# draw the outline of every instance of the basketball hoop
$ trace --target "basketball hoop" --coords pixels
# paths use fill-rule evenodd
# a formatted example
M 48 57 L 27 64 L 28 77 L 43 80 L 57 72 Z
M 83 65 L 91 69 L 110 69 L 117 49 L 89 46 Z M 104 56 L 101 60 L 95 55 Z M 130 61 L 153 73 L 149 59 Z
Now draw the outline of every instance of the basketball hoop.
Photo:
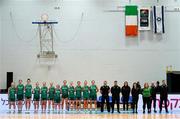
M 49 18 L 48 14 L 45 13 L 41 15 L 41 21 L 46 22 L 47 22 Z
M 38 26 L 39 35 L 40 45 L 40 51 L 38 55 L 37 56 L 38 60 L 39 58 L 40 63 L 50 65 L 54 63 L 55 63 L 55 61 L 58 57 L 59 56 L 55 53 L 54 48 L 54 43 L 53 26 L 54 24 L 58 24 L 58 22 L 54 21 L 48 21 L 48 14 L 42 14 L 41 17 L 41 21 L 32 22 L 32 24 L 37 24 Z

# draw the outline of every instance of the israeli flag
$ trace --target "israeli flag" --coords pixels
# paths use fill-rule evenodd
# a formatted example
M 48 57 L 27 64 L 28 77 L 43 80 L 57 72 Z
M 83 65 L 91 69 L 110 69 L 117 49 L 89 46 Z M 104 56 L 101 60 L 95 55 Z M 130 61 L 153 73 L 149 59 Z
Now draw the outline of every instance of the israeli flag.
M 153 29 L 154 33 L 160 34 L 165 33 L 164 18 L 164 10 L 165 12 L 164 6 L 153 6 Z

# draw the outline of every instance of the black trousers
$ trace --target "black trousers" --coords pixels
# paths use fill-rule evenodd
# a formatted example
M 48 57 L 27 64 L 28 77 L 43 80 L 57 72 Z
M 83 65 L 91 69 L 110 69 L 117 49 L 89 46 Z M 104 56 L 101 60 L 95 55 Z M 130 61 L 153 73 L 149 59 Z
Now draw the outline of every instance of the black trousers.
M 136 110 L 137 112 L 138 104 L 139 97 L 132 97 L 132 108 L 134 112 Z
M 119 99 L 121 98 L 117 97 L 113 97 L 112 95 L 112 112 L 114 112 L 114 106 L 116 102 L 117 106 L 117 110 L 119 113 Z
M 110 111 L 109 98 L 109 96 L 102 96 L 101 103 L 101 112 L 105 111 L 104 110 L 104 104 L 106 100 L 107 109 L 109 113 Z
M 162 111 L 162 105 L 164 101 L 165 109 L 167 111 L 168 111 L 167 106 L 167 98 L 164 98 L 160 97 L 160 111 Z
M 150 107 L 151 105 L 150 110 L 152 106 L 152 102 L 153 103 L 153 107 L 155 111 L 156 109 L 156 97 L 153 97 L 151 98 Z
M 125 104 L 126 106 L 126 110 L 128 110 L 128 106 L 129 96 L 127 97 L 123 97 L 123 110 L 125 110 Z
M 149 112 L 151 107 L 150 104 L 150 97 L 143 97 L 143 110 L 144 112 L 147 104 L 147 108 Z

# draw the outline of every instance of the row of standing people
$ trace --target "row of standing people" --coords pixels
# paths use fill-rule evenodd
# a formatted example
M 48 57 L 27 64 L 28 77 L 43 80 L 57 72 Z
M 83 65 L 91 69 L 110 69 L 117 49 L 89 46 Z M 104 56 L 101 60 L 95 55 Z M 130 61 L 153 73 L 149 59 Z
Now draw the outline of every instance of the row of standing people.
M 123 101 L 122 99 L 123 106 L 123 110 L 128 110 L 129 104 L 129 102 L 130 92 L 132 96 L 132 105 L 133 113 L 137 113 L 138 106 L 139 94 L 142 94 L 143 100 L 143 113 L 145 113 L 146 105 L 149 113 L 151 113 L 151 105 L 153 104 L 154 111 L 156 114 L 156 94 L 159 93 L 160 95 L 160 108 L 159 112 L 161 113 L 162 109 L 163 102 L 164 102 L 166 111 L 167 114 L 168 112 L 167 105 L 168 91 L 168 87 L 164 79 L 161 86 L 158 84 L 160 84 L 158 80 L 155 86 L 155 83 L 152 83 L 150 87 L 148 83 L 145 83 L 143 88 L 142 89 L 139 82 L 137 82 L 133 83 L 132 90 L 129 85 L 128 87 L 128 81 L 124 82 L 124 85 L 121 89 L 120 85 L 119 87 L 117 81 L 114 81 L 114 86 L 111 87 L 111 88 L 107 85 L 107 81 L 104 81 L 104 85 L 102 87 L 101 85 L 100 91 L 102 95 L 101 102 L 101 112 L 105 111 L 104 110 L 104 104 L 106 100 L 107 108 L 108 112 L 110 112 L 109 95 L 110 91 L 112 95 L 112 106 L 111 104 L 112 109 L 112 113 L 114 113 L 114 108 L 115 102 L 117 105 L 117 112 L 121 113 L 120 112 L 119 108 L 120 98 L 120 93 L 122 93 Z
M 96 110 L 97 108 L 97 93 L 99 90 L 97 86 L 95 84 L 95 80 L 91 81 L 91 86 L 87 86 L 87 81 L 84 81 L 84 85 L 85 86 L 81 87 L 81 82 L 79 81 L 78 80 L 77 85 L 75 88 L 72 81 L 68 87 L 67 85 L 67 80 L 63 81 L 63 85 L 60 89 L 60 85 L 56 85 L 56 89 L 51 82 L 49 89 L 47 87 L 45 82 L 43 83 L 43 87 L 40 88 L 38 83 L 36 83 L 36 86 L 32 92 L 32 85 L 30 84 L 31 80 L 29 78 L 26 85 L 25 86 L 22 84 L 22 80 L 19 80 L 19 83 L 16 88 L 13 82 L 12 85 L 9 89 L 9 107 L 10 109 L 12 105 L 13 106 L 15 110 L 15 102 L 17 99 L 18 110 L 21 111 L 22 109 L 23 102 L 24 98 L 24 91 L 25 93 L 25 102 L 26 110 L 30 109 L 32 93 L 34 93 L 34 99 L 33 97 L 35 111 L 36 110 L 37 111 L 39 107 L 39 103 L 41 102 L 42 111 L 45 111 L 47 106 L 47 101 L 48 103 L 48 109 L 56 109 L 60 109 L 60 105 L 63 109 L 65 103 L 66 107 L 65 108 L 75 109 L 79 110 L 82 98 L 84 103 L 83 108 L 87 111 L 89 102 L 90 102 L 90 109 L 92 109 L 92 105 L 94 102 L 95 108 Z M 116 102 L 117 106 L 117 111 L 120 112 L 119 109 L 120 92 L 122 93 L 123 101 L 123 110 L 127 109 L 128 110 L 129 105 L 128 103 L 130 94 L 131 92 L 132 98 L 132 104 L 133 112 L 137 112 L 137 108 L 138 104 L 139 94 L 143 94 L 143 112 L 145 112 L 145 107 L 147 104 L 148 111 L 150 114 L 151 110 L 151 103 L 154 102 L 154 112 L 156 112 L 156 93 L 160 93 L 161 94 L 160 109 L 160 113 L 162 110 L 162 104 L 165 100 L 165 104 L 166 112 L 168 112 L 166 103 L 167 101 L 167 86 L 164 80 L 163 79 L 162 86 L 161 85 L 160 87 L 158 82 L 156 87 L 153 82 L 150 88 L 146 82 L 143 89 L 141 89 L 139 82 L 135 83 L 133 83 L 133 87 L 132 89 L 128 86 L 128 82 L 124 82 L 124 85 L 121 89 L 118 85 L 117 81 L 114 81 L 114 86 L 111 87 L 111 88 L 107 85 L 107 81 L 104 81 L 104 85 L 100 88 L 100 91 L 102 95 L 101 102 L 101 112 L 103 112 L 104 108 L 104 103 L 106 99 L 108 113 L 109 111 L 110 113 L 109 96 L 110 91 L 112 94 L 112 114 L 114 111 L 114 105 Z M 16 100 L 15 93 L 17 94 L 17 98 Z M 83 95 L 82 97 L 81 93 L 82 91 Z M 41 96 L 40 98 L 40 94 L 41 92 Z M 62 96 L 62 100 L 61 102 L 61 98 Z
M 79 81 L 77 82 L 77 86 L 73 87 L 73 82 L 70 82 L 70 83 L 69 87 L 66 80 L 63 81 L 63 85 L 61 87 L 58 83 L 55 88 L 51 82 L 49 89 L 46 85 L 46 82 L 43 82 L 43 86 L 40 88 L 38 81 L 34 89 L 32 89 L 31 80 L 27 78 L 27 83 L 25 86 L 22 84 L 22 80 L 19 80 L 19 84 L 16 86 L 12 81 L 11 86 L 8 90 L 9 110 L 13 106 L 14 111 L 16 107 L 15 102 L 17 102 L 17 107 L 20 112 L 22 111 L 23 103 L 24 101 L 25 103 L 26 110 L 30 110 L 32 95 L 33 92 L 34 94 L 33 98 L 34 106 L 34 110 L 38 112 L 39 106 L 39 104 L 41 104 L 42 112 L 46 111 L 47 105 L 49 110 L 52 109 L 60 110 L 60 106 L 63 110 L 64 106 L 66 110 L 70 109 L 74 109 L 79 110 L 81 107 L 81 100 L 83 100 L 83 109 L 87 110 L 89 106 L 89 102 L 90 104 L 90 109 L 92 109 L 92 104 L 95 104 L 94 108 L 96 111 L 97 107 L 97 93 L 99 90 L 97 86 L 96 85 L 94 80 L 91 81 L 91 85 L 89 87 L 87 81 L 84 81 L 84 86 L 81 86 L 81 82 Z

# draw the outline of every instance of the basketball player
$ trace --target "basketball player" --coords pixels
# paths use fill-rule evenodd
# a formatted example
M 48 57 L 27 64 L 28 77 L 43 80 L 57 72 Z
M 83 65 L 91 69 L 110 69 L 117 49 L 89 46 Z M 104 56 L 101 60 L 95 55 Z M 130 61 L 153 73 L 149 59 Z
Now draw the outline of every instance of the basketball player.
M 65 107 L 67 111 L 68 103 L 68 90 L 67 81 L 65 79 L 63 82 L 63 86 L 61 87 L 62 95 L 62 110 L 64 106 L 64 102 L 66 106 L 67 107 Z
M 55 109 L 56 111 L 60 111 L 60 106 L 61 98 L 60 93 L 61 95 L 60 85 L 57 84 L 55 89 L 54 96 Z
M 24 85 L 22 84 L 22 80 L 19 80 L 19 84 L 17 86 L 17 102 L 18 108 L 18 112 L 21 112 L 22 110 L 23 103 L 24 97 Z
M 76 109 L 78 112 L 80 107 L 81 109 L 81 105 L 82 91 L 81 82 L 79 81 L 77 81 L 77 85 L 75 89 L 76 93 Z
M 33 91 L 34 95 L 34 100 L 33 98 L 34 104 L 34 108 L 35 112 L 37 112 L 39 108 L 40 92 L 40 89 L 39 84 L 40 83 L 36 82 L 36 86 Z
M 96 112 L 97 110 L 97 93 L 99 90 L 97 86 L 95 85 L 95 81 L 93 80 L 91 81 L 90 92 L 90 112 L 92 109 L 92 103 L 94 103 L 95 107 Z
M 69 91 L 68 89 L 69 93 L 68 97 L 69 99 L 69 107 L 72 111 L 74 108 L 74 104 L 75 96 L 74 92 L 75 94 L 75 89 L 73 85 L 73 82 L 70 82 Z
M 25 87 L 25 102 L 26 110 L 29 111 L 30 109 L 31 101 L 32 91 L 32 87 L 31 83 L 30 85 L 31 81 L 30 79 L 27 79 L 27 83 Z
M 45 112 L 46 111 L 47 103 L 47 96 L 48 88 L 46 86 L 46 82 L 43 82 L 43 86 L 41 88 L 41 100 L 42 112 Z
M 50 83 L 50 85 L 48 95 L 48 109 L 50 112 L 51 106 L 52 104 L 52 108 L 54 111 L 54 98 L 55 86 L 54 88 L 53 83 Z
M 9 108 L 10 112 L 11 111 L 11 107 L 12 105 L 15 113 L 15 98 L 16 90 L 14 82 L 12 82 L 11 85 L 11 87 L 9 87 L 8 92 L 8 96 Z
M 85 80 L 84 83 L 84 87 L 82 88 L 83 92 L 83 100 L 84 104 L 83 107 L 86 112 L 88 108 L 89 98 L 89 86 L 87 84 L 87 80 Z

